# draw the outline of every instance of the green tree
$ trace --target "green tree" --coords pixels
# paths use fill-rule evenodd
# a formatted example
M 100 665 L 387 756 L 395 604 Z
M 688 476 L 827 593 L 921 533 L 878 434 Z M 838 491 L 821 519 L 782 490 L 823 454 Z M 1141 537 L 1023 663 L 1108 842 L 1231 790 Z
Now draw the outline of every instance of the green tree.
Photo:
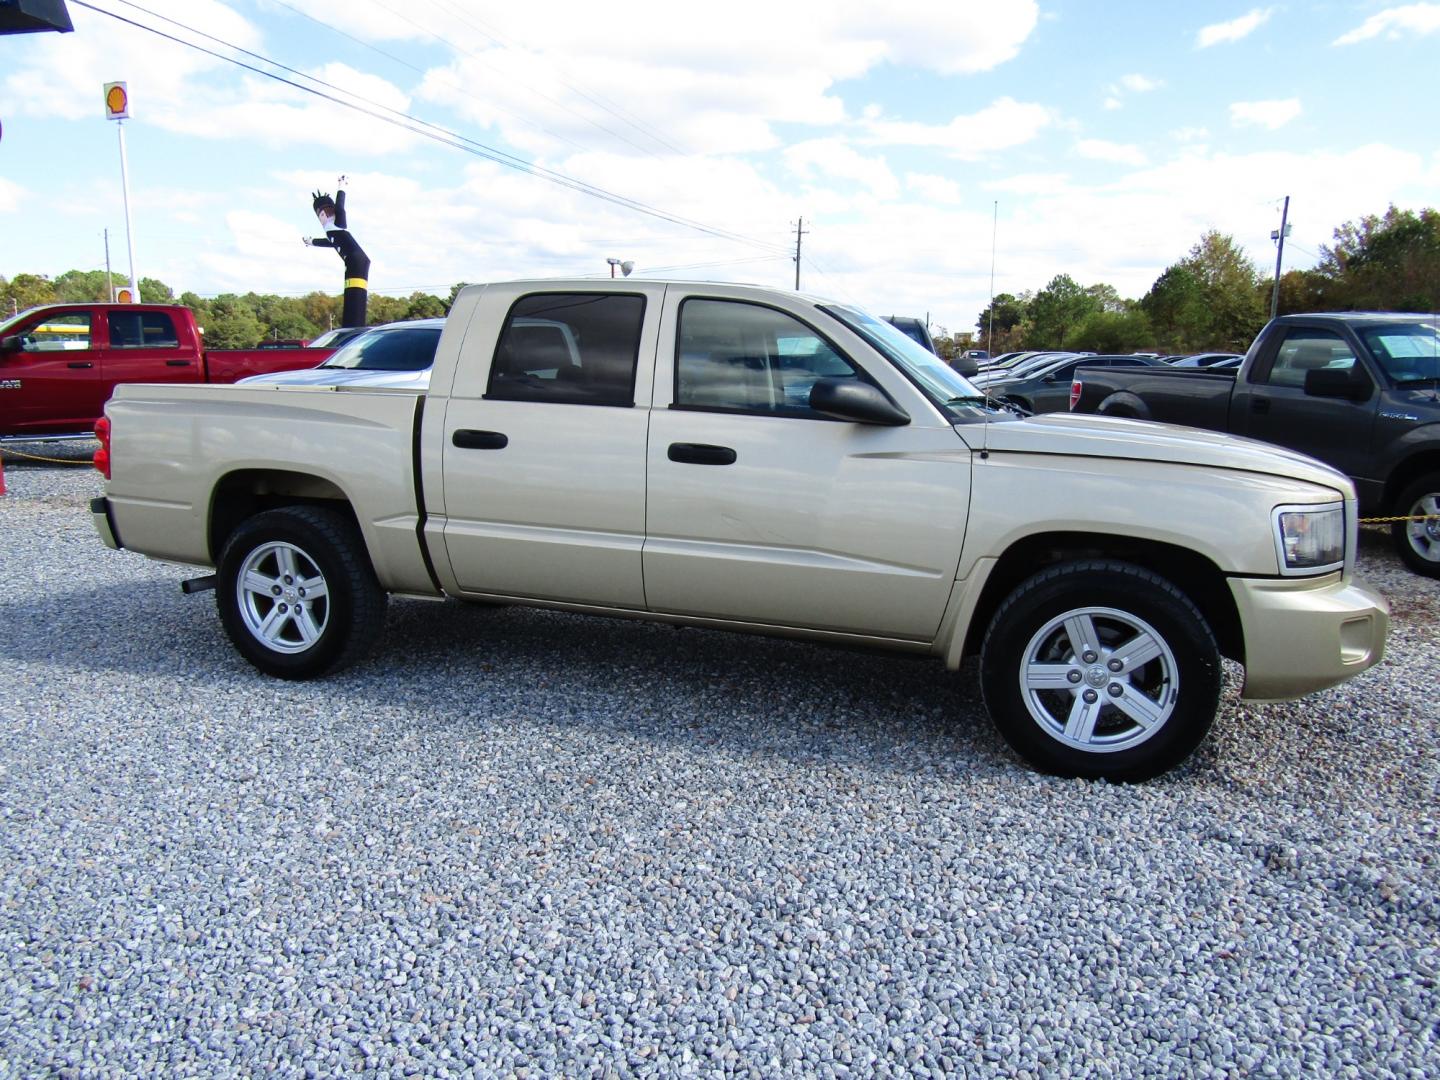
M 1167 268 L 1153 284 L 1139 304 L 1151 323 L 1155 341 L 1164 349 L 1179 352 L 1199 348 L 1197 344 L 1205 332 L 1206 311 L 1200 281 L 1182 262 Z
M 141 277 L 138 282 L 141 298 L 147 303 L 173 303 L 175 299 L 175 294 L 171 288 L 160 280 L 148 277 Z
M 1333 246 L 1323 247 L 1317 271 L 1325 281 L 1324 292 L 1328 306 L 1348 309 L 1434 311 L 1440 308 L 1440 212 L 1429 208 L 1419 211 L 1399 210 L 1392 204 L 1383 216 L 1370 215 L 1335 229 Z
M 407 320 L 411 319 L 443 317 L 448 311 L 448 304 L 436 296 L 417 291 L 412 293 L 406 302 L 405 310 L 402 318 Z
M 1024 336 L 1026 346 L 1034 348 L 1054 348 L 1064 341 L 1069 333 L 1089 315 L 1100 310 L 1100 302 L 1066 274 L 1062 273 L 1053 278 L 1047 286 L 1035 294 L 1028 307 L 1029 327 Z
M 0 311 L 7 317 L 16 312 L 40 305 L 54 303 L 57 299 L 52 282 L 43 275 L 21 273 L 14 276 L 5 286 L 0 295 Z
M 1155 338 L 1145 311 L 1133 306 L 1130 310 L 1113 311 L 1105 310 L 1093 312 L 1085 317 L 1081 322 L 1064 340 L 1064 348 L 1077 351 L 1093 351 L 1099 353 L 1127 353 L 1150 344 Z
M 446 299 L 445 306 L 447 315 L 449 310 L 453 305 L 460 291 L 472 283 L 462 282 L 452 285 L 449 295 Z
M 1266 320 L 1268 308 L 1261 303 L 1257 289 L 1260 280 L 1256 266 L 1243 252 L 1232 237 L 1213 230 L 1204 233 L 1182 264 L 1198 281 L 1206 312 L 1204 329 L 1208 339 L 1196 344 L 1196 348 L 1224 348 L 1243 352 Z
M 977 318 L 978 339 L 982 347 L 993 355 L 1012 350 L 1026 315 L 1027 301 L 1008 292 L 997 294 Z
M 106 301 L 110 300 L 107 284 L 107 276 L 104 270 L 84 271 L 72 269 L 57 276 L 54 280 L 53 285 L 57 299 L 62 302 L 75 303 Z M 112 274 L 111 281 L 119 284 L 119 279 Z
M 367 324 L 372 326 L 391 322 L 400 321 L 404 318 L 405 307 L 407 302 L 403 299 L 371 293 L 368 298 L 367 309 Z
M 209 319 L 205 326 L 205 345 L 209 348 L 252 348 L 264 338 L 264 327 L 250 305 L 241 297 L 231 294 L 222 294 L 209 303 L 210 312 Z

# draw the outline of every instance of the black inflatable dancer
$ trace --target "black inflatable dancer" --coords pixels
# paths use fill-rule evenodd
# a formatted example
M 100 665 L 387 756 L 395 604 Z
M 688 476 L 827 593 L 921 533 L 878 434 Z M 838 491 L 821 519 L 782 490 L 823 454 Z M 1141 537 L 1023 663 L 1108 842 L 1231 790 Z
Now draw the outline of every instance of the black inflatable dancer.
M 370 260 L 348 230 L 345 207 L 345 191 L 338 186 L 334 200 L 326 193 L 314 192 L 313 209 L 326 234 L 323 238 L 304 238 L 306 246 L 334 248 L 339 253 L 344 263 L 345 283 L 343 298 L 342 327 L 358 327 L 366 325 L 366 314 Z M 338 184 L 343 185 L 346 177 L 340 176 Z

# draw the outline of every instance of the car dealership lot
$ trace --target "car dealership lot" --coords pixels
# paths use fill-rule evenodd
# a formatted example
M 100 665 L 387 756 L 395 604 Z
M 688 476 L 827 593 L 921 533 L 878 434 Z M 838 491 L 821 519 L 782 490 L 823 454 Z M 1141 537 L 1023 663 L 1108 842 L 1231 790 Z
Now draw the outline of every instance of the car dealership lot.
M 0 1075 L 354 1073 L 868 1075 L 968 1072 L 1193 1075 L 1430 1073 L 1440 1053 L 1440 872 L 1436 865 L 1440 589 L 1402 568 L 1383 532 L 1363 533 L 1360 570 L 1393 605 L 1389 659 L 1373 671 L 1298 704 L 1239 705 L 1232 686 L 1210 739 L 1185 767 L 1141 787 L 1037 777 L 1012 756 L 982 713 L 973 669 L 768 640 L 527 610 L 395 602 L 379 656 L 338 678 L 294 685 L 257 675 L 228 645 L 209 595 L 182 597 L 183 570 L 100 547 L 85 507 L 102 483 L 93 471 L 21 461 L 5 453 L 8 490 L 0 509 Z M 84 447 L 25 447 L 27 453 L 79 458 Z

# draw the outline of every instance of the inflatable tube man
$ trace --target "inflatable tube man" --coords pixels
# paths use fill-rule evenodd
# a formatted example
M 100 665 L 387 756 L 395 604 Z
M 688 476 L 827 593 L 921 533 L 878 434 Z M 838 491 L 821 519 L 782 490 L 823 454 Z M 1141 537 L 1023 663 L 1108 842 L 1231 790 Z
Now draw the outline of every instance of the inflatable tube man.
M 342 187 L 337 186 L 336 198 L 318 191 L 314 193 L 312 208 L 326 235 L 317 239 L 304 238 L 306 246 L 334 248 L 344 262 L 345 283 L 341 326 L 357 327 L 366 325 L 366 314 L 370 260 L 348 230 L 345 207 L 345 193 Z M 345 177 L 340 176 L 338 185 L 344 185 Z

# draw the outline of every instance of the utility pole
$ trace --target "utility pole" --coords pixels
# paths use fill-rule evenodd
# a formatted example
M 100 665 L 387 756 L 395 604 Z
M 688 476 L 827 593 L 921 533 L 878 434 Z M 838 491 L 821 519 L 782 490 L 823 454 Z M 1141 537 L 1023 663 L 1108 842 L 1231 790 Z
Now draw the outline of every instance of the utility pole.
M 1271 318 L 1275 318 L 1278 312 L 1281 269 L 1283 254 L 1284 241 L 1289 232 L 1288 220 L 1288 207 L 1290 198 L 1287 194 L 1284 199 L 1280 229 L 1271 232 L 1272 239 L 1277 240 L 1277 255 L 1272 299 Z
M 796 222 L 796 244 L 795 253 L 793 260 L 795 264 L 795 288 L 797 292 L 800 288 L 800 275 L 802 238 L 808 231 L 803 229 L 803 217 Z

